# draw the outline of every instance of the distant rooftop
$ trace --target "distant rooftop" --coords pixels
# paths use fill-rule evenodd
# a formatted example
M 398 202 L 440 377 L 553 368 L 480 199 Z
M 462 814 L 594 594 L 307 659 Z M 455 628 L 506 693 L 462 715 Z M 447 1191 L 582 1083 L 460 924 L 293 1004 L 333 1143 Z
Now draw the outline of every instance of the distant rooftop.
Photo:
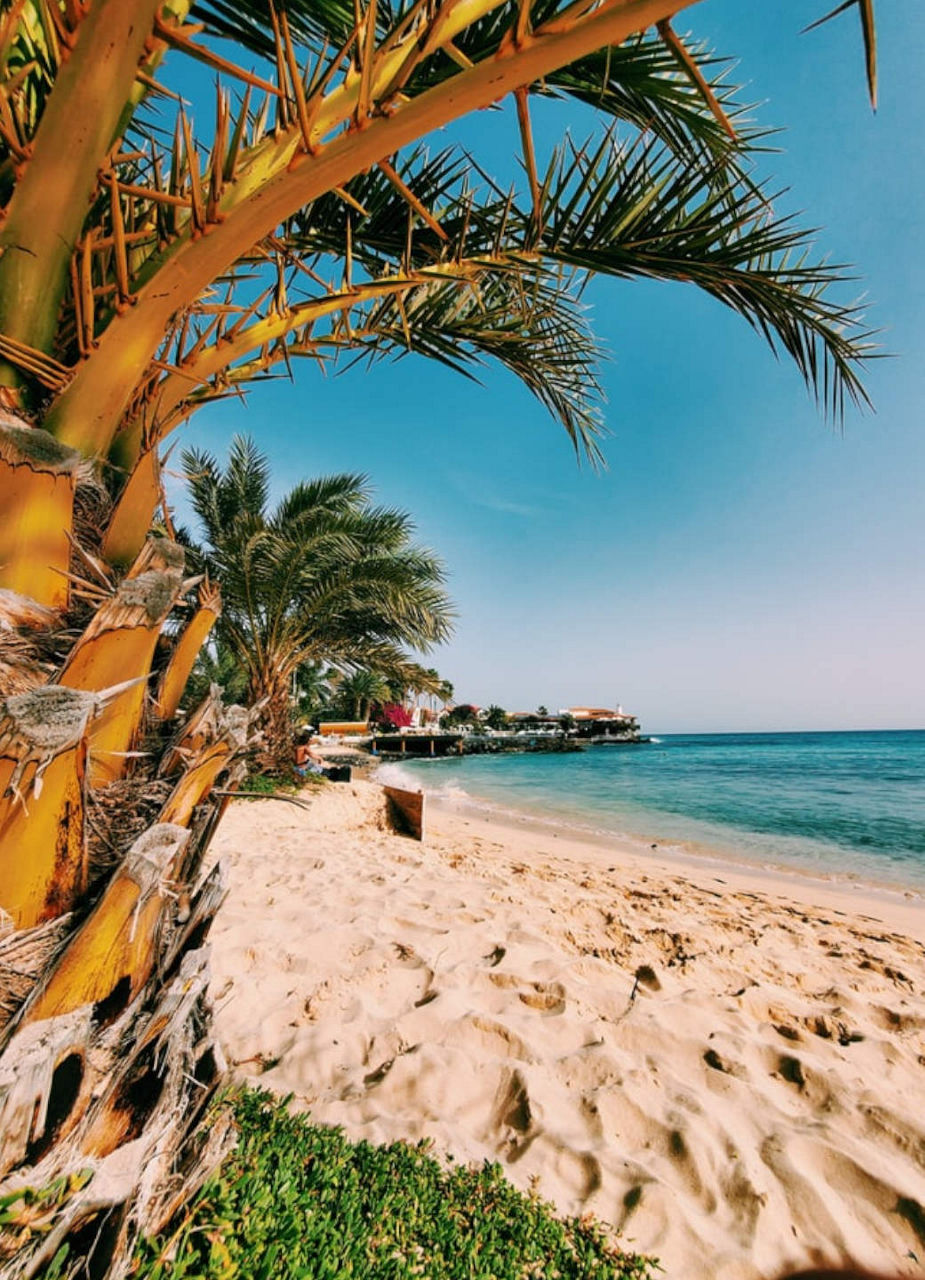
M 570 715 L 577 720 L 586 719 L 596 720 L 619 719 L 634 719 L 630 713 L 625 713 L 621 705 L 614 709 L 589 706 L 573 706 L 560 710 L 560 715 Z

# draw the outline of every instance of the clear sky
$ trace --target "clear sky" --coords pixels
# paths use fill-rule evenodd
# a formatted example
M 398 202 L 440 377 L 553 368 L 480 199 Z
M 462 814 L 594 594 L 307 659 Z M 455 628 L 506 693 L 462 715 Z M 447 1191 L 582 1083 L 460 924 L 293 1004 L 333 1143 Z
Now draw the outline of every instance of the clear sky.
M 358 468 L 370 474 L 380 500 L 412 511 L 420 536 L 446 560 L 459 618 L 454 640 L 427 660 L 455 684 L 457 699 L 518 709 L 622 702 L 652 732 L 925 727 L 925 597 L 923 591 L 925 436 L 925 242 L 922 210 L 925 193 L 925 6 L 910 0 L 879 6 L 881 102 L 875 117 L 867 106 L 859 25 L 853 12 L 808 35 L 799 29 L 826 10 L 825 0 L 704 0 L 676 22 L 739 60 L 739 76 L 761 122 L 787 129 L 764 168 L 790 190 L 786 206 L 802 210 L 831 259 L 856 263 L 884 345 L 896 358 L 876 362 L 868 378 L 877 414 L 847 413 L 843 433 L 822 421 L 794 368 L 777 361 L 743 321 L 690 287 L 601 280 L 589 289 L 593 326 L 611 352 L 602 374 L 607 396 L 607 472 L 578 469 L 566 435 L 508 373 L 488 369 L 478 386 L 416 357 L 328 379 L 301 363 L 295 384 L 282 380 L 256 388 L 245 409 L 231 400 L 207 407 L 181 432 L 181 440 L 223 453 L 233 432 L 249 432 L 270 456 L 279 492 L 306 475 Z M 509 178 L 518 137 L 509 113 L 482 114 L 464 136 L 490 170 Z M 589 130 L 589 116 L 572 108 L 576 137 Z M 554 140 L 549 117 L 539 131 L 540 152 Z

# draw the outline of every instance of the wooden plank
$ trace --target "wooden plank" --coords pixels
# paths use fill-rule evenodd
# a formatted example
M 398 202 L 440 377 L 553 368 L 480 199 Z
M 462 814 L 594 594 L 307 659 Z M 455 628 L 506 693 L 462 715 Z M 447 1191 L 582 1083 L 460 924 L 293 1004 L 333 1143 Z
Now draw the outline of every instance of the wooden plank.
M 384 785 L 383 790 L 389 802 L 390 815 L 396 827 L 422 842 L 425 835 L 425 797 L 423 791 L 411 791 Z

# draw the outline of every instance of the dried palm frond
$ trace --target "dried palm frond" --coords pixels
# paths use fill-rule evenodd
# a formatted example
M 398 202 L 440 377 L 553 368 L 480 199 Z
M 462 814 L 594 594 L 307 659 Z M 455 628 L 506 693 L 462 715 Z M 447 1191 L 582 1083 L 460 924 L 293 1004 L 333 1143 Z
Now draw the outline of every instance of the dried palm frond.
M 37 631 L 49 628 L 58 621 L 58 614 L 53 610 L 43 606 L 26 596 L 0 587 L 0 633 L 20 630 Z
M 75 493 L 72 531 L 73 541 L 88 553 L 98 553 L 104 533 L 107 527 L 112 508 L 112 497 L 101 480 L 96 469 L 85 465 L 78 475 Z M 86 571 L 84 567 L 74 563 L 72 558 L 72 569 L 83 575 Z
M 88 854 L 88 873 L 91 892 L 118 864 L 126 847 L 157 820 L 157 816 L 171 790 L 171 783 L 142 775 L 118 780 L 90 792 L 86 811 Z
M 72 916 L 65 915 L 31 929 L 5 932 L 0 925 L 0 1031 L 4 1027 L 31 991 L 60 948 L 73 926 Z

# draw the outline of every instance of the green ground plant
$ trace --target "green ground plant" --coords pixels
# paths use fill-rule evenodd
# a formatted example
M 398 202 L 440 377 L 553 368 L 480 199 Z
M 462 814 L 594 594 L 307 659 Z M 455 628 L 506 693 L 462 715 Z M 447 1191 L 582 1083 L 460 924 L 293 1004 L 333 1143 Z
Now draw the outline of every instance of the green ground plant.
M 350 1143 L 340 1130 L 314 1125 L 303 1115 L 290 1115 L 285 1102 L 259 1091 L 242 1090 L 218 1105 L 232 1106 L 240 1135 L 236 1150 L 165 1233 L 138 1246 L 132 1275 L 140 1280 L 326 1280 L 360 1280 L 532 1280 L 653 1280 L 659 1268 L 653 1260 L 620 1250 L 599 1223 L 589 1217 L 561 1219 L 540 1198 L 517 1191 L 505 1179 L 499 1166 L 445 1168 L 429 1154 L 426 1145 Z
M 249 775 L 242 785 L 241 791 L 269 795 L 280 792 L 294 794 L 306 788 L 321 789 L 326 783 L 326 779 L 319 775 L 308 774 L 304 777 L 297 776 L 294 771 L 287 773 L 278 773 L 270 774 L 258 772 Z

